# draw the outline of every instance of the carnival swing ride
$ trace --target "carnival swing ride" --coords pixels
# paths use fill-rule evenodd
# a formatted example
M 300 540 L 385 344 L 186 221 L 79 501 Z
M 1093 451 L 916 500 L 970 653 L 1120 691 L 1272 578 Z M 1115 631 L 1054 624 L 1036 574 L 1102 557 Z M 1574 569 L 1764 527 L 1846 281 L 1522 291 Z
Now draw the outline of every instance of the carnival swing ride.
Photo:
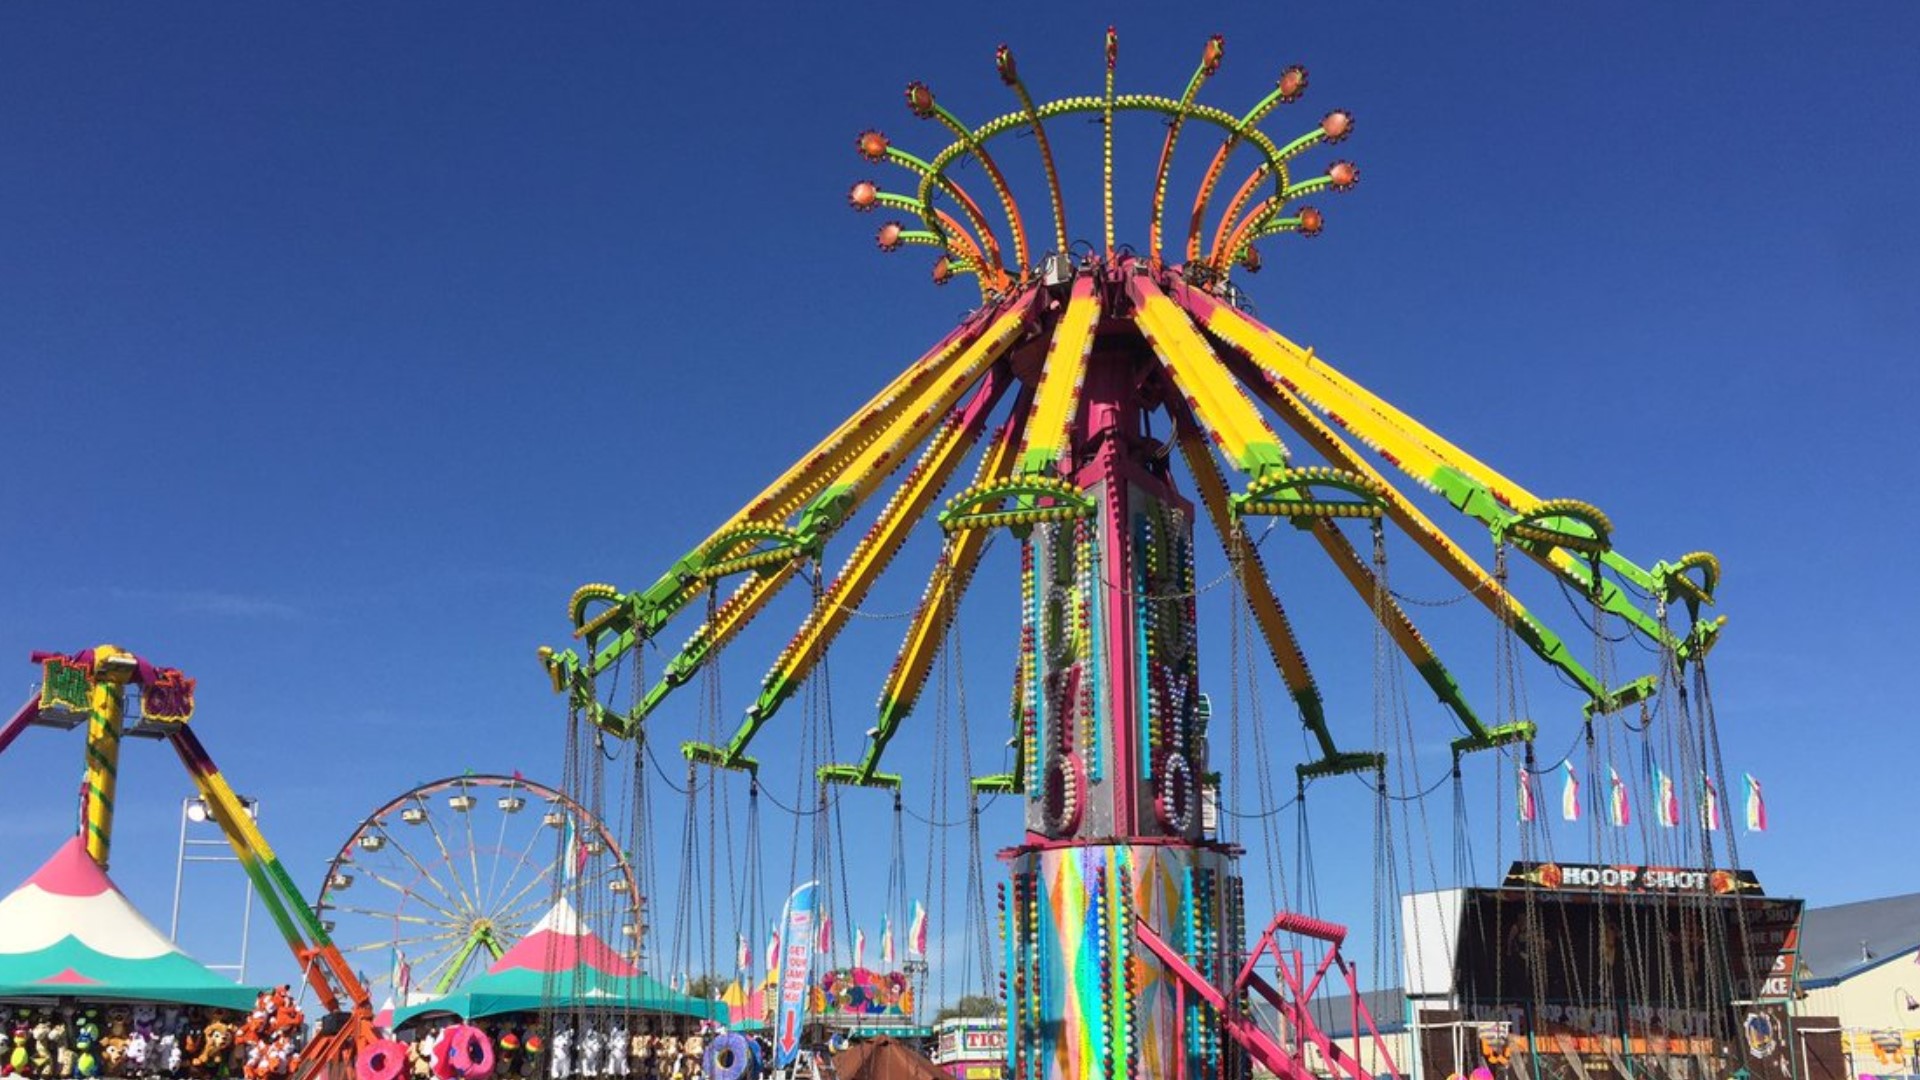
M 418 785 L 382 804 L 355 827 L 329 863 L 313 908 L 342 952 L 368 973 L 368 991 L 377 1000 L 388 996 L 401 1007 L 418 998 L 444 996 L 506 954 L 543 917 L 561 878 L 575 880 L 580 891 L 612 898 L 582 914 L 587 928 L 604 941 L 625 942 L 637 953 L 643 912 L 639 884 L 622 845 L 605 823 L 563 793 L 523 776 L 468 773 Z
M 1532 812 L 1536 776 L 1659 749 L 1709 785 L 1725 783 L 1703 666 L 1722 622 L 1709 616 L 1720 568 L 1704 551 L 1643 565 L 1615 548 L 1612 520 L 1585 501 L 1539 497 L 1254 316 L 1238 275 L 1260 269 L 1266 242 L 1321 234 L 1329 216 L 1310 200 L 1354 188 L 1360 171 L 1351 161 L 1304 162 L 1352 134 L 1353 116 L 1336 108 L 1284 142 L 1261 125 L 1304 99 L 1307 71 L 1291 66 L 1250 110 L 1234 114 L 1198 100 L 1225 55 L 1216 36 L 1178 98 L 1116 91 L 1117 35 L 1107 32 L 1103 91 L 1037 104 L 1005 46 L 996 65 L 1018 108 L 974 127 L 916 82 L 905 91 L 908 111 L 951 137 L 932 157 L 916 156 L 876 129 L 858 135 L 859 156 L 905 175 L 901 188 L 862 178 L 848 194 L 854 210 L 892 214 L 876 232 L 880 249 L 931 248 L 936 284 L 972 277 L 979 306 L 736 513 L 642 589 L 588 583 L 569 602 L 576 646 L 540 651 L 554 690 L 568 697 L 575 745 L 647 739 L 649 719 L 676 690 L 699 678 L 717 710 L 717 658 L 796 580 L 811 584 L 803 615 L 731 736 L 684 743 L 690 855 L 698 772 L 747 771 L 756 808 L 762 730 L 794 698 L 819 709 L 828 654 L 915 530 L 937 531 L 938 552 L 885 679 L 863 753 L 817 768 L 817 821 L 831 785 L 894 787 L 883 756 L 958 643 L 950 628 L 993 538 L 1006 533 L 1018 548 L 1019 630 L 1010 769 L 969 779 L 970 794 L 1023 799 L 1025 837 L 1006 852 L 996 951 L 980 950 L 983 979 L 999 968 L 1012 1078 L 1233 1077 L 1255 1064 L 1291 1080 L 1328 1072 L 1361 1080 L 1363 1048 L 1376 1071 L 1393 1071 L 1333 922 L 1291 910 L 1249 925 L 1235 824 L 1205 820 L 1236 805 L 1244 724 L 1258 808 L 1233 817 L 1265 829 L 1255 873 L 1280 875 L 1277 810 L 1296 806 L 1305 861 L 1309 783 L 1356 773 L 1376 796 L 1375 841 L 1388 872 L 1415 876 L 1408 809 L 1453 777 L 1458 831 L 1464 766 L 1483 757 L 1500 762 L 1502 793 L 1521 792 L 1520 856 L 1551 856 L 1551 838 Z M 1267 561 L 1309 546 L 1322 554 L 1372 622 L 1376 653 L 1372 745 L 1343 730 Z M 1492 617 L 1499 649 L 1492 709 L 1476 705 L 1389 582 L 1387 550 L 1403 542 Z M 1221 544 L 1236 629 L 1230 733 L 1222 733 L 1201 684 L 1195 540 L 1200 517 Z M 1258 638 L 1307 737 L 1294 800 L 1281 802 L 1267 764 L 1276 756 L 1240 660 Z M 1116 120 L 1133 112 L 1162 123 L 1140 249 L 1118 242 L 1115 188 Z M 1069 119 L 1096 125 L 1102 166 L 1093 241 L 1080 241 L 1054 149 Z M 1659 833 L 1602 832 L 1595 815 L 1590 853 L 1705 866 L 1716 860 L 1717 820 Z M 1452 727 L 1449 773 L 1394 794 L 1388 779 L 1411 780 L 1412 708 L 1400 682 L 1409 669 Z M 1573 689 L 1583 707 L 1549 730 L 1568 753 L 1538 756 L 1523 678 L 1537 664 Z M 996 153 L 1016 136 L 1041 163 L 1049 224 L 1030 224 Z M 1520 596 L 1527 576 L 1563 593 L 1594 644 L 1590 661 Z M 1704 984 L 1734 978 L 1727 964 L 1692 970 L 1678 998 L 1614 985 L 1588 991 L 1606 1003 L 1719 999 Z M 1169 214 L 1175 152 L 1205 140 L 1210 153 L 1184 220 Z M 1310 1002 L 1331 977 L 1349 996 L 1351 1044 L 1335 1044 Z M 641 659 L 682 618 L 694 628 L 650 682 Z M 1629 641 L 1654 657 L 1646 674 L 1617 675 L 1613 645 Z M 1207 754 L 1230 737 L 1234 757 L 1224 779 Z M 1717 1019 L 1712 1051 L 1741 1055 Z M 962 170 L 977 169 L 990 195 L 963 188 Z M 1236 154 L 1251 161 L 1237 187 L 1228 183 Z M 838 571 L 820 568 L 845 533 Z M 625 701 L 609 688 L 629 665 Z
M 195 709 L 195 680 L 177 669 L 158 665 L 119 647 L 105 644 L 71 654 L 37 652 L 32 659 L 42 670 L 40 688 L 0 731 L 0 753 L 30 727 L 86 728 L 85 775 L 82 790 L 81 827 L 87 855 L 104 871 L 111 855 L 121 749 L 124 738 L 164 740 L 174 749 L 212 820 L 219 826 L 300 968 L 302 979 L 325 1015 L 316 1033 L 294 1057 L 278 1060 L 271 1075 L 337 1075 L 377 1039 L 369 992 L 303 897 L 257 825 L 190 725 Z

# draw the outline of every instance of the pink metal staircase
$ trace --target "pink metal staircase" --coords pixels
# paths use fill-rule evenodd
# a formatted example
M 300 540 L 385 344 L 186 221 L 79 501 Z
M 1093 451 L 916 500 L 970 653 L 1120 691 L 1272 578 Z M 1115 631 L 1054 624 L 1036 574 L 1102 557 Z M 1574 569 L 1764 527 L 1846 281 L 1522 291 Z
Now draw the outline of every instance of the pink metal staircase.
M 1339 953 L 1347 930 L 1340 925 L 1284 911 L 1273 919 L 1242 965 L 1231 986 L 1222 989 L 1211 982 L 1143 920 L 1135 920 L 1135 936 L 1168 969 L 1176 991 L 1176 1024 L 1184 1026 L 1188 994 L 1197 996 L 1219 1015 L 1222 1032 L 1257 1062 L 1283 1080 L 1320 1080 L 1307 1058 L 1307 1047 L 1314 1047 L 1327 1068 L 1352 1080 L 1373 1080 L 1357 1061 L 1363 1031 L 1371 1040 L 1384 1074 L 1398 1074 L 1374 1021 L 1360 997 L 1355 972 Z M 1346 982 L 1352 1013 L 1352 1051 L 1344 1049 L 1315 1024 L 1307 1005 L 1329 971 L 1337 969 Z M 1283 947 L 1278 937 L 1282 934 L 1325 941 L 1328 948 L 1309 978 L 1306 973 L 1303 950 Z M 1270 1035 L 1241 1005 L 1256 994 L 1273 1008 L 1280 1022 L 1279 1032 Z M 1270 953 L 1280 988 L 1259 973 L 1260 962 Z M 1186 1080 L 1179 1073 L 1171 1080 Z

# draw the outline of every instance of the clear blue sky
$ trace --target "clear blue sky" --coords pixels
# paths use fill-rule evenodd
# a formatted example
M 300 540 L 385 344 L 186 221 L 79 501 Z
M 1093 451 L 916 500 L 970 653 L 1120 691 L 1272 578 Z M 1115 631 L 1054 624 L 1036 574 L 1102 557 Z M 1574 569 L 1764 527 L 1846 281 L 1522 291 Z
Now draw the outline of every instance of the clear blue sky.
M 1726 562 L 1715 691 L 1730 766 L 1767 781 L 1776 829 L 1742 848 L 1770 888 L 1828 903 L 1910 889 L 1914 571 L 1909 432 L 1920 385 L 1920 225 L 1912 212 L 1920 9 L 1907 5 L 1707 4 L 1548 9 L 1532 5 L 984 5 L 934 10 L 812 5 L 10 6 L 0 17 L 0 441 L 9 511 L 0 522 L 0 655 L 25 693 L 29 651 L 117 641 L 200 678 L 200 733 L 237 785 L 265 799 L 267 831 L 305 887 L 361 814 L 415 781 L 470 768 L 557 775 L 561 718 L 532 661 L 534 646 L 564 637 L 564 598 L 582 580 L 644 583 L 954 321 L 967 296 L 927 285 L 925 252 L 884 258 L 844 203 L 857 131 L 877 123 L 910 149 L 944 144 L 900 103 L 901 86 L 917 76 L 963 117 L 987 118 L 1013 106 L 992 71 L 993 46 L 1010 41 L 1037 96 L 1094 92 L 1104 25 L 1120 24 L 1122 88 L 1177 94 L 1209 32 L 1227 34 L 1227 62 L 1205 99 L 1244 109 L 1290 61 L 1312 67 L 1309 101 L 1268 125 L 1290 133 L 1336 105 L 1356 112 L 1360 188 L 1328 201 L 1325 237 L 1267 248 L 1269 269 L 1249 286 L 1263 316 L 1538 491 L 1589 498 L 1614 516 L 1623 548 L 1647 562 L 1705 546 Z M 80 739 L 36 730 L 0 761 L 0 881 L 18 880 L 70 831 Z M 164 925 L 182 776 L 168 754 L 145 743 L 128 752 L 114 871 Z M 1364 800 L 1315 819 L 1324 910 L 1364 925 L 1369 907 Z M 978 747 L 1003 737 L 1005 604 L 963 616 Z M 1365 628 L 1330 617 L 1314 645 L 1359 742 L 1373 720 Z M 864 730 L 892 627 L 834 669 L 840 744 Z M 212 961 L 231 955 L 230 904 L 210 885 L 191 908 L 184 942 Z M 1443 619 L 1442 648 L 1481 685 L 1493 662 L 1493 628 Z M 725 668 L 730 722 L 770 657 L 770 638 Z M 1150 172 L 1159 135 L 1150 123 L 1125 129 L 1122 172 Z M 693 689 L 660 722 L 674 740 L 697 724 Z M 895 744 L 907 763 L 931 748 L 924 722 Z M 1566 708 L 1536 717 L 1557 745 L 1574 730 Z M 1495 777 L 1480 770 L 1478 820 L 1489 827 Z M 1228 667 L 1218 621 L 1207 642 L 1210 671 Z M 1438 806 L 1432 844 L 1447 865 L 1447 807 Z M 873 601 L 904 607 L 917 583 Z M 988 844 L 1014 839 L 1002 814 Z

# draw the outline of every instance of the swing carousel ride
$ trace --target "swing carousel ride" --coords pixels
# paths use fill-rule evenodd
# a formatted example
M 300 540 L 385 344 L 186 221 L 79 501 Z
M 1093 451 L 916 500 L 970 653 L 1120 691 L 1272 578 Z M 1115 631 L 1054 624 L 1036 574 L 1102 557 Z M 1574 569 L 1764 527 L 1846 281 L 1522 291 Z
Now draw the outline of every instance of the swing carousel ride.
M 568 605 L 577 646 L 540 652 L 554 690 L 568 697 L 576 740 L 646 739 L 648 720 L 677 689 L 705 675 L 787 586 L 810 581 L 805 611 L 732 736 L 684 743 L 689 792 L 699 769 L 755 773 L 763 731 L 784 705 L 817 692 L 830 650 L 917 529 L 939 548 L 884 682 L 863 751 L 817 769 L 822 810 L 828 785 L 895 788 L 884 757 L 947 652 L 954 615 L 998 534 L 1017 548 L 1019 625 L 1009 769 L 968 778 L 972 793 L 1022 799 L 1025 836 L 1003 853 L 999 958 L 1011 1077 L 1244 1077 L 1251 1062 L 1291 1080 L 1329 1072 L 1362 1080 L 1362 1042 L 1376 1071 L 1394 1071 L 1358 990 L 1339 924 L 1292 910 L 1249 924 L 1239 846 L 1209 822 L 1233 802 L 1208 751 L 1222 743 L 1201 685 L 1196 521 L 1219 541 L 1236 624 L 1263 644 L 1311 748 L 1295 768 L 1301 812 L 1310 782 L 1357 773 L 1378 796 L 1377 838 L 1413 797 L 1388 792 L 1407 730 L 1343 731 L 1268 560 L 1298 532 L 1285 557 L 1316 548 L 1371 621 L 1390 682 L 1409 669 L 1449 723 L 1455 785 L 1468 758 L 1490 754 L 1522 792 L 1521 858 L 1552 858 L 1544 824 L 1532 816 L 1534 777 L 1657 749 L 1681 775 L 1725 786 L 1703 666 L 1722 622 L 1709 616 L 1720 568 L 1705 551 L 1644 564 L 1615 548 L 1613 521 L 1588 502 L 1538 496 L 1254 316 L 1239 277 L 1261 269 L 1263 243 L 1321 234 L 1329 216 L 1309 200 L 1353 189 L 1361 173 L 1344 157 L 1306 164 L 1353 133 L 1354 117 L 1336 108 L 1284 141 L 1261 127 L 1306 96 L 1306 69 L 1287 67 L 1271 92 L 1240 114 L 1198 100 L 1224 58 L 1216 36 L 1178 97 L 1116 91 L 1117 36 L 1107 32 L 1103 91 L 1037 104 L 1004 46 L 996 65 L 1018 108 L 973 127 L 913 82 L 905 105 L 951 139 L 929 158 L 904 150 L 878 129 L 858 135 L 859 156 L 905 175 L 900 187 L 862 178 L 848 194 L 855 211 L 892 214 L 876 232 L 880 249 L 932 248 L 935 283 L 973 278 L 979 307 L 708 536 L 642 589 L 585 584 Z M 1389 582 L 1387 549 L 1403 542 L 1491 616 L 1503 661 L 1492 710 L 1475 704 Z M 1696 932 L 1721 936 L 1717 964 L 1669 969 L 1666 997 L 1631 979 L 1571 991 L 1614 1006 L 1730 1001 L 1740 947 L 1703 915 Z M 1161 123 L 1141 249 L 1117 240 L 1115 122 L 1136 112 Z M 1092 122 L 1100 143 L 1100 202 L 1093 242 L 1076 240 L 1054 142 L 1067 121 Z M 1629 854 L 1626 833 L 1596 835 L 1595 852 L 1696 867 L 1737 858 L 1731 835 L 1688 819 Z M 1516 671 L 1537 664 L 1574 688 L 1583 706 L 1552 732 L 1569 753 L 1538 756 Z M 1047 224 L 1030 224 L 997 155 L 1016 136 L 1039 161 L 1047 193 Z M 1594 646 L 1590 662 L 1521 597 L 1527 575 L 1565 593 Z M 1169 213 L 1175 151 L 1205 141 L 1206 162 L 1184 220 Z M 1351 1044 L 1337 1045 L 1310 1001 L 1329 978 L 1349 995 Z M 694 627 L 650 683 L 639 658 L 679 619 Z M 1651 656 L 1645 673 L 1616 674 L 1613 644 L 1631 641 Z M 1729 1026 L 1713 1019 L 1712 1052 L 1746 1060 Z M 1268 838 L 1253 872 L 1278 874 L 1279 840 Z M 1270 824 L 1281 803 L 1263 776 L 1259 817 Z M 1277 756 L 1255 716 L 1252 760 Z M 963 166 L 985 179 L 985 197 L 962 186 Z M 1516 940 L 1521 951 L 1547 932 L 1535 921 Z M 625 701 L 608 690 L 631 660 Z M 819 569 L 845 533 L 838 571 Z

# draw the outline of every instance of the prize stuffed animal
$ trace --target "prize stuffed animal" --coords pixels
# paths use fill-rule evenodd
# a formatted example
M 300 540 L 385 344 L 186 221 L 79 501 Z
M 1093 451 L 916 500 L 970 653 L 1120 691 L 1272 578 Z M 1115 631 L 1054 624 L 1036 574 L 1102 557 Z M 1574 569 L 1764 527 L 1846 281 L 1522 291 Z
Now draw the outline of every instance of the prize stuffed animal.
M 573 1074 L 572 1050 L 575 1036 L 571 1029 L 563 1028 L 554 1032 L 551 1039 L 548 1076 L 550 1080 L 568 1080 Z
M 0 1029 L 0 1076 L 6 1076 L 14 1074 L 11 1062 L 11 1052 L 14 1044 L 12 1034 L 6 1029 Z
M 72 1077 L 76 1075 L 76 1057 L 71 1044 L 72 1033 L 67 1020 L 56 1016 L 50 1023 L 48 1035 L 52 1053 L 54 1072 L 44 1075 L 63 1077 Z
M 30 1075 L 38 1077 L 50 1077 L 54 1075 L 55 1057 L 53 1038 L 53 1024 L 48 1014 L 42 1013 L 37 1018 L 31 1029 L 32 1051 L 29 1061 Z
M 203 1043 L 200 1051 L 190 1064 L 195 1076 L 216 1080 L 228 1076 L 235 1029 L 232 1025 L 216 1018 L 208 1022 L 203 1030 Z
M 600 1074 L 605 1052 L 605 1042 L 604 1035 L 599 1029 L 589 1026 L 582 1035 L 578 1055 L 578 1074 L 590 1080 L 597 1080 Z
M 629 1076 L 629 1056 L 631 1048 L 629 1033 L 625 1025 L 617 1022 L 608 1031 L 606 1045 L 606 1059 L 604 1072 L 605 1076 L 623 1078 Z

